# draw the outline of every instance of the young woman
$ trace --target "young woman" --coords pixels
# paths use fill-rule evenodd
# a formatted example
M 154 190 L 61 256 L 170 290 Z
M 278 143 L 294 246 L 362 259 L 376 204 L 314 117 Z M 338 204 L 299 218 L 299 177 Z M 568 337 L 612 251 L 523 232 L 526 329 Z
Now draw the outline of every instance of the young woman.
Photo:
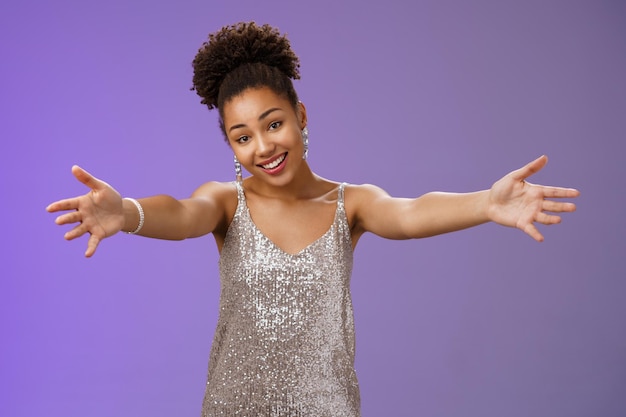
M 86 256 L 92 256 L 101 240 L 120 231 L 161 239 L 183 239 L 212 233 L 217 243 L 221 281 L 220 314 L 209 360 L 208 382 L 202 409 L 202 416 L 360 416 L 359 388 L 354 370 L 354 326 L 349 286 L 353 251 L 362 234 L 369 232 L 388 239 L 422 238 L 475 226 L 489 221 L 521 229 L 539 242 L 544 239 L 533 223 L 554 224 L 561 220 L 555 213 L 575 211 L 575 204 L 550 199 L 577 197 L 577 190 L 529 184 L 526 179 L 547 164 L 545 155 L 503 177 L 488 190 L 465 194 L 429 193 L 417 198 L 393 198 L 376 186 L 339 183 L 316 176 L 307 163 L 308 140 L 306 107 L 299 101 L 291 80 L 299 78 L 299 62 L 285 37 L 271 27 L 242 22 L 210 35 L 194 59 L 194 88 L 209 109 L 219 109 L 221 130 L 234 153 L 237 180 L 229 183 L 208 182 L 200 186 L 188 199 L 179 200 L 163 195 L 139 199 L 122 198 L 115 189 L 75 165 L 71 172 L 91 190 L 83 196 L 57 201 L 47 208 L 49 212 L 69 211 L 57 217 L 56 224 L 79 223 L 64 235 L 67 240 L 89 234 Z M 243 180 L 241 166 L 252 175 Z

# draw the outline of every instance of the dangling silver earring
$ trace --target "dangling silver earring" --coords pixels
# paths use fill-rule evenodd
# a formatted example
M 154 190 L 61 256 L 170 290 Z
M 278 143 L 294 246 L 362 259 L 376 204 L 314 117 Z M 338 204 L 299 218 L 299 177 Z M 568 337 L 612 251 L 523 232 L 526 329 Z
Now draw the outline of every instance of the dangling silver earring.
M 307 159 L 308 155 L 309 146 L 308 143 L 308 131 L 307 127 L 304 127 L 302 130 L 302 137 L 304 148 L 303 157 L 301 157 L 305 160 Z
M 236 156 L 235 154 L 234 159 L 235 168 L 236 178 L 237 182 L 240 183 L 242 182 L 242 170 L 241 165 Z

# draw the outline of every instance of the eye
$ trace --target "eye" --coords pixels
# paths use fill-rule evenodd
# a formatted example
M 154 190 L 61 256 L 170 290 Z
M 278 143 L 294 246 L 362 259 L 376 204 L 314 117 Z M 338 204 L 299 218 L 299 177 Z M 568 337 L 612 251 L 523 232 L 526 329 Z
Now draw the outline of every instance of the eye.
M 274 130 L 280 127 L 282 123 L 283 122 L 277 121 L 273 122 L 269 125 L 269 130 Z
M 244 135 L 234 140 L 238 143 L 242 144 L 247 142 L 248 140 L 249 142 L 249 137 L 245 135 Z

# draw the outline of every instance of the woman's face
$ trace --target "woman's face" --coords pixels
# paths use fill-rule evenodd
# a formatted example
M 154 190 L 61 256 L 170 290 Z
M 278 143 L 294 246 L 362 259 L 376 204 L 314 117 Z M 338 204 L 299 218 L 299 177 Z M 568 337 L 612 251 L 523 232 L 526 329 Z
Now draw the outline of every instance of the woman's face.
M 306 126 L 306 112 L 304 106 L 300 103 L 296 111 L 288 100 L 266 87 L 248 89 L 234 97 L 225 104 L 223 110 L 223 119 L 225 131 L 230 145 L 242 166 L 252 175 L 260 180 L 276 185 L 285 185 L 295 177 L 302 166 L 307 164 L 302 158 L 304 150 L 301 130 Z

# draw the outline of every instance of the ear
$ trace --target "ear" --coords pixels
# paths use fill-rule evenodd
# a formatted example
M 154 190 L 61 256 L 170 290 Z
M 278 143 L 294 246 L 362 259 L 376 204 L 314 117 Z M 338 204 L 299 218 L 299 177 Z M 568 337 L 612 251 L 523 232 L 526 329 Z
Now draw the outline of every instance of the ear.
M 303 129 L 307 126 L 307 121 L 308 123 L 307 117 L 305 104 L 300 101 L 298 103 L 298 117 L 300 124 L 300 128 Z

